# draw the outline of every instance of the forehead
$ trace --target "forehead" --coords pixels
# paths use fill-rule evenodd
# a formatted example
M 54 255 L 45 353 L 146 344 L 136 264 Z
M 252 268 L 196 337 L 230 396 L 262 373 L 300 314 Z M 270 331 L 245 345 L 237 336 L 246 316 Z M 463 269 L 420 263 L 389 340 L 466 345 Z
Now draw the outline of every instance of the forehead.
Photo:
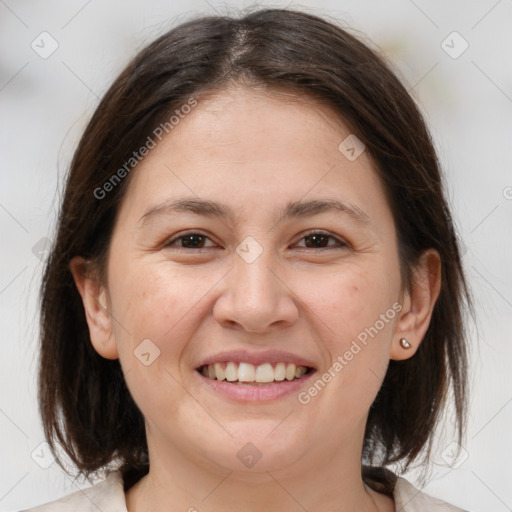
M 340 146 L 351 136 L 350 131 L 333 109 L 310 98 L 303 98 L 287 91 L 267 91 L 238 87 L 197 98 L 197 106 L 181 119 L 137 167 L 125 199 L 138 211 L 149 203 L 153 205 L 184 196 L 195 196 L 207 199 L 220 199 L 235 209 L 249 210 L 255 205 L 266 206 L 268 211 L 286 202 L 303 198 L 318 199 L 329 196 L 361 205 L 383 199 L 383 191 L 370 159 L 364 152 L 355 159 L 349 159 Z

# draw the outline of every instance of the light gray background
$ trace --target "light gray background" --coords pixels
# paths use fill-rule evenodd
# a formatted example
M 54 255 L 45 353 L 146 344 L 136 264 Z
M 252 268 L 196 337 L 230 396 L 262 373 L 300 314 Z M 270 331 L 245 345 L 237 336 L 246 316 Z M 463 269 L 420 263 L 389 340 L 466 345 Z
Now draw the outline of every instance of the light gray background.
M 511 432 L 512 420 L 512 383 L 510 367 L 512 360 L 512 273 L 510 264 L 512 205 L 512 120 L 512 2 L 508 0 L 457 1 L 443 2 L 412 0 L 348 1 L 262 2 L 258 5 L 281 7 L 288 5 L 337 19 L 364 33 L 381 48 L 396 66 L 427 117 L 447 179 L 450 198 L 464 247 L 464 261 L 477 303 L 477 327 L 472 326 L 471 411 L 467 438 L 461 460 L 453 462 L 450 447 L 453 438 L 441 435 L 424 491 L 472 511 L 497 512 L 512 510 Z M 36 404 L 37 300 L 46 237 L 51 239 L 63 176 L 79 137 L 98 100 L 131 56 L 145 44 L 172 26 L 194 15 L 213 13 L 229 14 L 255 4 L 247 2 L 166 1 L 160 0 L 100 2 L 96 0 L 48 1 L 0 0 L 0 46 L 3 50 L 0 65 L 1 158 L 0 221 L 1 232 L 0 309 L 2 316 L 0 430 L 0 509 L 12 511 L 49 501 L 89 484 L 81 480 L 74 482 L 55 465 L 51 463 L 44 441 Z M 59 43 L 56 51 L 44 60 L 31 47 L 31 43 L 42 45 L 40 34 L 45 30 Z M 452 53 L 462 48 L 463 41 L 450 33 L 457 31 L 470 47 L 455 59 L 442 48 L 453 46 Z M 417 485 L 417 471 L 405 475 Z

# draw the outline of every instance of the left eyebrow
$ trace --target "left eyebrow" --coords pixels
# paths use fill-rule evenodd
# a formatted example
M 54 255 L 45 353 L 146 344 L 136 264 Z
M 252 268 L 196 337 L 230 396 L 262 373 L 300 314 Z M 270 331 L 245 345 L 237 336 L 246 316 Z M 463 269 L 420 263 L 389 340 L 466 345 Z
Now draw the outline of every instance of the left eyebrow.
M 194 197 L 186 197 L 175 200 L 167 201 L 152 207 L 141 216 L 139 223 L 146 224 L 151 219 L 161 215 L 169 215 L 173 213 L 186 212 L 209 217 L 216 216 L 222 218 L 228 218 L 233 219 L 235 215 L 232 209 L 227 205 L 213 201 Z M 278 222 L 293 218 L 304 217 L 308 217 L 334 210 L 347 215 L 359 223 L 366 225 L 371 225 L 372 223 L 368 215 L 355 205 L 347 202 L 328 198 L 328 199 L 304 201 L 292 201 L 286 204 L 281 210 Z

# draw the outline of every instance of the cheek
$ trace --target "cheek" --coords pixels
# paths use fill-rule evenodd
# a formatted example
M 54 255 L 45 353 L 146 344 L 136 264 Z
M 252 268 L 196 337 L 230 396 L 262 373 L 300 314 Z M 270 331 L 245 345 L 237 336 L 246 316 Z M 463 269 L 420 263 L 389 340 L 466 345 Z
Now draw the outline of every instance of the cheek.
M 135 383 L 140 374 L 141 385 L 149 384 L 149 375 L 154 383 L 158 379 L 166 382 L 173 377 L 180 378 L 180 362 L 189 342 L 201 326 L 201 318 L 207 313 L 206 309 L 212 305 L 208 294 L 213 292 L 219 280 L 218 273 L 192 266 L 188 267 L 173 268 L 171 263 L 164 261 L 155 261 L 148 258 L 143 261 L 132 261 L 124 266 L 120 265 L 112 272 L 111 288 L 114 334 L 122 364 L 127 376 Z M 147 373 L 144 363 L 155 360 L 150 364 L 151 372 Z
M 150 338 L 163 350 L 168 350 L 168 341 L 169 337 L 176 340 L 174 332 L 182 324 L 185 317 L 193 312 L 194 308 L 200 307 L 200 299 L 213 287 L 211 276 L 201 276 L 196 271 L 194 280 L 187 276 L 194 270 L 184 271 L 176 271 L 169 263 L 163 262 L 153 263 L 149 261 L 139 264 L 131 264 L 129 269 L 124 269 L 120 266 L 113 277 L 112 282 L 117 284 L 112 290 L 112 298 L 113 314 L 126 329 L 116 329 L 116 338 L 124 340 L 128 330 L 134 343 L 146 338 Z
M 322 338 L 332 350 L 343 350 L 350 342 L 377 322 L 377 331 L 388 334 L 394 323 L 395 312 L 392 307 L 393 303 L 397 300 L 399 287 L 393 276 L 393 272 L 384 272 L 379 265 L 354 265 L 346 264 L 343 269 L 331 271 L 322 275 L 312 273 L 298 284 L 302 290 L 301 296 L 308 310 L 314 313 L 312 319 L 317 318 L 315 322 L 325 334 Z M 379 319 L 388 312 L 384 322 Z
M 340 410 L 340 414 L 362 417 L 373 401 L 380 387 L 387 368 L 393 332 L 397 317 L 397 304 L 399 282 L 395 281 L 393 271 L 383 272 L 379 265 L 373 266 L 346 266 L 343 270 L 327 276 L 315 276 L 315 287 L 312 283 L 304 283 L 303 294 L 307 308 L 311 313 L 310 319 L 315 325 L 315 331 L 318 338 L 319 349 L 326 352 L 329 368 L 318 375 L 324 384 L 319 383 L 316 390 L 310 388 L 312 395 L 324 393 L 331 398 L 322 402 Z
M 179 418 L 184 404 L 189 398 L 180 382 L 179 369 L 179 361 L 188 341 L 197 327 L 197 322 L 193 321 L 195 313 L 199 312 L 201 305 L 200 299 L 207 291 L 209 282 L 198 279 L 191 282 L 171 269 L 169 265 L 162 262 L 155 264 L 132 262 L 124 268 L 121 264 L 112 274 L 111 286 L 114 334 L 126 383 L 135 402 L 146 418 L 152 418 L 160 415 L 165 423 L 170 423 L 170 418 Z M 161 409 L 165 402 L 165 414 Z

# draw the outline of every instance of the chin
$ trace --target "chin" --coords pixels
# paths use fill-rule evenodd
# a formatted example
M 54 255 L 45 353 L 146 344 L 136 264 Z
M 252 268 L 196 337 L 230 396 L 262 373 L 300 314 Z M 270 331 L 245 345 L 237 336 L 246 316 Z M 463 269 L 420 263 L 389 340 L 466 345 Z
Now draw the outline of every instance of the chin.
M 290 436 L 286 430 L 278 427 L 273 433 L 269 435 L 278 423 L 272 421 L 272 428 L 262 430 L 260 424 L 258 429 L 253 426 L 246 428 L 239 428 L 236 436 L 231 439 L 217 442 L 211 440 L 207 450 L 202 451 L 203 456 L 210 458 L 214 464 L 219 465 L 225 470 L 233 472 L 233 476 L 239 480 L 255 483 L 259 478 L 263 482 L 268 480 L 269 476 L 267 472 L 287 471 L 291 468 L 299 468 L 300 459 L 306 454 L 299 447 L 308 447 L 306 439 L 296 439 Z M 215 446 L 213 452 L 211 446 Z

